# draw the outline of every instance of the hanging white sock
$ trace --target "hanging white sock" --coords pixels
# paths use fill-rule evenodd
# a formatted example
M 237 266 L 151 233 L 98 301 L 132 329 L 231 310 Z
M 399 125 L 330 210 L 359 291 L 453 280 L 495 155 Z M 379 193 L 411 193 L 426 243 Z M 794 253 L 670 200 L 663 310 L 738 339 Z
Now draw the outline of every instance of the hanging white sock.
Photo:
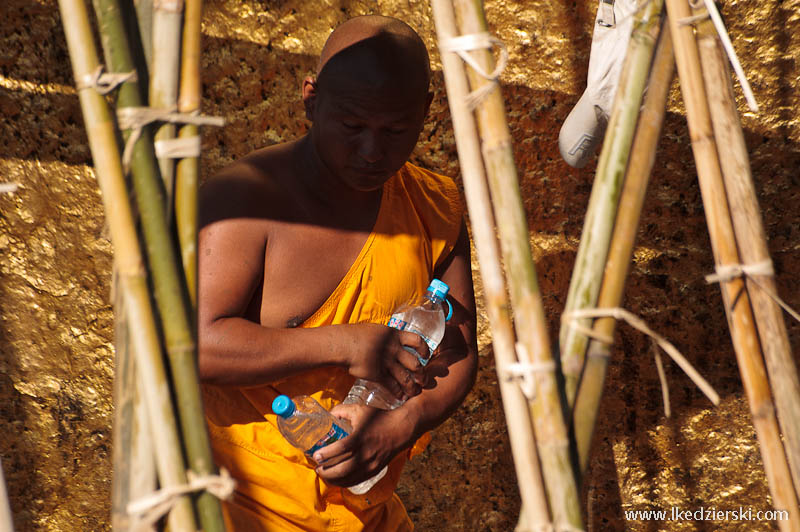
M 622 65 L 628 46 L 632 29 L 632 14 L 636 7 L 636 0 L 599 0 L 592 40 L 588 70 L 586 89 L 562 125 L 559 135 L 559 149 L 563 159 L 570 165 L 579 169 L 585 166 L 603 139 L 618 85 Z

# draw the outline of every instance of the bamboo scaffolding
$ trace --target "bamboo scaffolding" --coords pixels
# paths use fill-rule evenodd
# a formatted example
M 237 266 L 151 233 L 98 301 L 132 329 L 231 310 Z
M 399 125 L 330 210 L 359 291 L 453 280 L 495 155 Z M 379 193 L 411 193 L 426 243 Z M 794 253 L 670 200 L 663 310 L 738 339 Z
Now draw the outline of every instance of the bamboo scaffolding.
M 666 108 L 670 85 L 674 75 L 674 58 L 669 28 L 663 19 L 662 25 L 650 75 L 647 84 L 648 88 L 636 128 L 619 203 L 619 209 L 614 228 L 597 304 L 598 308 L 611 308 L 620 306 L 633 254 L 633 249 L 646 192 L 653 166 Z M 581 471 L 587 471 L 590 448 L 604 386 L 611 345 L 592 339 L 587 350 L 586 365 L 579 386 L 573 411 L 573 426 Z M 613 338 L 616 322 L 613 318 L 599 318 L 594 322 L 593 331 L 596 335 Z
M 152 23 L 152 58 L 150 64 L 149 104 L 152 108 L 173 110 L 177 107 L 181 52 L 181 27 L 184 4 L 184 0 L 153 0 Z M 159 157 L 159 166 L 167 195 L 170 200 L 166 205 L 169 213 L 171 213 L 175 173 L 175 163 L 172 157 Z M 159 126 L 155 133 L 155 143 L 169 141 L 175 138 L 176 128 L 174 124 L 164 123 Z
M 698 31 L 698 44 L 703 73 L 708 93 L 713 129 L 720 151 L 721 167 L 741 259 L 744 264 L 756 264 L 770 261 L 766 238 L 752 177 L 746 145 L 736 106 L 727 58 L 717 33 L 704 24 Z M 745 279 L 764 353 L 767 371 L 774 398 L 777 416 L 782 432 L 796 493 L 800 493 L 800 383 L 780 305 L 768 294 L 777 294 L 773 275 L 752 274 Z
M 153 438 L 160 481 L 163 487 L 180 486 L 186 483 L 185 467 L 181 453 L 177 427 L 172 410 L 168 381 L 162 359 L 161 348 L 146 280 L 139 245 L 122 170 L 113 122 L 105 98 L 92 88 L 81 88 L 78 92 L 96 173 L 101 190 L 112 242 L 114 246 L 114 260 L 130 326 L 131 342 L 135 355 L 139 382 L 143 389 Z M 80 0 L 59 0 L 59 6 L 75 80 L 79 85 L 96 71 L 99 64 L 85 4 Z M 195 531 L 196 525 L 189 496 L 178 497 L 168 517 L 170 527 L 174 532 Z
M 739 258 L 714 138 L 702 74 L 697 44 L 692 26 L 680 23 L 692 16 L 689 4 L 684 0 L 666 0 L 670 27 L 674 43 L 676 60 L 700 186 L 715 262 L 719 266 L 739 264 Z M 789 520 L 777 522 L 782 531 L 800 531 L 800 511 L 779 432 L 748 295 L 741 277 L 720 282 L 725 309 L 744 388 L 750 407 L 754 426 L 758 439 L 774 507 L 789 512 Z
M 474 116 L 466 104 L 469 88 L 463 61 L 453 53 L 442 53 L 443 70 L 466 198 L 473 238 L 479 261 L 485 301 L 492 332 L 493 349 L 515 467 L 523 508 L 516 532 L 539 530 L 550 524 L 548 508 L 527 401 L 520 388 L 502 375 L 503 370 L 516 362 L 513 327 L 494 227 L 494 220 Z M 457 32 L 453 9 L 449 0 L 433 0 L 433 11 L 438 41 L 443 42 L 455 36 Z
M 185 451 L 189 467 L 198 475 L 203 476 L 215 473 L 203 410 L 197 373 L 192 313 L 186 300 L 182 276 L 166 214 L 165 203 L 151 142 L 146 130 L 132 149 L 132 171 L 134 188 L 147 250 L 147 254 L 168 355 Z M 97 12 L 104 46 L 108 48 L 111 68 L 122 73 L 134 67 L 117 0 L 95 0 L 98 6 Z M 216 497 L 204 491 L 196 499 L 201 526 L 208 532 L 224 529 L 221 507 Z M 121 86 L 118 101 L 119 107 L 139 107 L 141 103 L 136 81 L 128 81 Z M 126 130 L 125 137 L 132 133 Z
M 186 284 L 192 305 L 196 308 L 197 286 L 196 274 L 197 268 L 196 252 L 197 244 L 197 213 L 199 162 L 199 157 L 187 157 L 178 161 L 176 167 L 175 200 L 175 218 Z M 178 112 L 187 114 L 199 111 L 201 102 L 200 68 L 202 0 L 186 0 L 182 53 Z M 199 128 L 195 125 L 188 124 L 181 127 L 178 134 L 179 138 L 195 138 L 199 136 Z
M 589 201 L 564 311 L 565 315 L 579 309 L 592 308 L 596 305 L 619 201 L 619 196 L 630 152 L 637 119 L 654 51 L 664 0 L 653 0 L 642 4 L 635 12 L 631 39 L 624 61 L 612 111 L 598 163 L 596 175 Z M 562 370 L 564 374 L 565 392 L 569 406 L 573 407 L 584 362 L 588 339 L 574 324 L 589 328 L 592 322 L 588 319 L 563 321 L 560 332 L 560 342 Z
M 531 368 L 528 375 L 535 384 L 535 393 L 529 402 L 537 446 L 552 519 L 556 528 L 561 527 L 583 528 L 575 466 L 573 462 L 565 417 L 565 406 L 562 402 L 557 382 L 555 365 L 549 342 L 543 307 L 530 246 L 530 237 L 514 161 L 511 137 L 505 117 L 504 104 L 500 90 L 493 90 L 477 105 L 476 114 L 482 145 L 482 152 L 490 189 L 502 251 L 507 270 L 511 301 L 514 309 L 519 361 Z M 488 27 L 480 0 L 455 0 L 453 3 L 461 34 L 487 34 Z M 494 65 L 494 60 L 488 48 L 470 52 L 474 60 L 489 73 Z M 491 82 L 469 67 L 468 76 L 473 92 Z

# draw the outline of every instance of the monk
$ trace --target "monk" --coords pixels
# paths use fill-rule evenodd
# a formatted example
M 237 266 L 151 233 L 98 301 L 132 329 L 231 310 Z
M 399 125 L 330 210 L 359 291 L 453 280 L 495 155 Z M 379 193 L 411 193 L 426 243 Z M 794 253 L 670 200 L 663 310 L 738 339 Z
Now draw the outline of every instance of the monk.
M 452 180 L 407 163 L 420 133 L 431 101 L 429 59 L 424 43 L 409 25 L 390 17 L 368 16 L 348 20 L 332 33 L 322 51 L 316 76 L 303 80 L 302 95 L 311 129 L 303 138 L 254 151 L 212 177 L 201 189 L 199 249 L 199 368 L 215 460 L 235 477 L 238 489 L 224 508 L 230 531 L 406 531 L 414 528 L 394 490 L 405 462 L 424 436 L 456 411 L 475 381 L 477 362 L 474 303 L 468 238 L 458 191 Z M 317 451 L 312 462 L 280 436 L 270 404 L 278 394 L 311 396 L 353 425 L 351 435 Z M 385 326 L 394 309 L 424 292 L 432 277 L 448 283 L 454 312 L 432 361 L 424 368 L 406 346 L 427 356 L 428 348 L 418 335 Z M 380 382 L 406 403 L 387 412 L 363 405 L 340 405 L 356 377 Z M 345 489 L 374 475 L 388 464 L 390 472 L 365 495 L 355 495 Z

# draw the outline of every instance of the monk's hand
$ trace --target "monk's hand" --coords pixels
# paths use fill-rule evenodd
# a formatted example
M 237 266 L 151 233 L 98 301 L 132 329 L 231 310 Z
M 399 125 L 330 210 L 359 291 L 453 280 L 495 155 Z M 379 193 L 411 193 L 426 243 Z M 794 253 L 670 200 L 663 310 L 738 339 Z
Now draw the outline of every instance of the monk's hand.
M 386 411 L 362 405 L 350 404 L 336 406 L 330 411 L 334 416 L 347 419 L 354 429 L 348 437 L 316 451 L 313 457 L 318 466 L 315 472 L 329 484 L 345 487 L 353 486 L 375 475 L 393 459 L 395 455 L 409 445 L 413 432 L 408 416 L 399 409 L 392 411 Z
M 353 346 L 348 372 L 355 377 L 380 383 L 399 399 L 405 400 L 420 393 L 425 382 L 424 368 L 420 362 L 417 353 L 425 360 L 430 355 L 428 345 L 419 335 L 406 331 L 400 331 L 380 324 L 364 323 L 349 326 L 354 333 Z

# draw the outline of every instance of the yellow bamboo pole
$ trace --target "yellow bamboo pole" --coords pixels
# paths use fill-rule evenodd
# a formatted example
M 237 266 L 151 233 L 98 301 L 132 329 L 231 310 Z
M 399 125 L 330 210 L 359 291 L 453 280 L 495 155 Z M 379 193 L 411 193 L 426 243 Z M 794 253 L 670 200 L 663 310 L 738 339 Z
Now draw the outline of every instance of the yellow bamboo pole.
M 187 157 L 178 161 L 176 166 L 175 205 L 176 223 L 184 272 L 189 295 L 192 305 L 196 308 L 197 287 L 196 272 L 198 178 L 199 172 L 199 157 Z M 186 0 L 185 16 L 183 34 L 180 86 L 178 104 L 178 112 L 188 114 L 200 111 L 201 97 L 200 68 L 202 0 Z M 189 124 L 181 127 L 178 134 L 179 138 L 195 138 L 199 136 L 199 127 Z
M 698 28 L 698 42 L 703 73 L 708 92 L 714 134 L 721 153 L 720 162 L 741 259 L 746 265 L 771 262 L 768 247 L 750 167 L 748 154 L 736 105 L 726 56 L 718 35 L 709 24 Z M 780 305 L 768 295 L 778 293 L 773 276 L 755 273 L 745 279 L 757 325 L 776 408 L 777 417 L 781 428 L 796 492 L 800 492 L 800 383 Z
M 674 75 L 674 55 L 668 26 L 664 21 L 655 54 L 647 91 L 634 136 L 615 223 L 597 306 L 601 308 L 611 308 L 620 306 L 632 257 L 636 234 L 648 184 L 654 162 L 664 117 L 670 85 Z M 592 339 L 587 350 L 586 365 L 579 386 L 573 411 L 573 426 L 581 471 L 585 471 L 588 467 L 590 447 L 605 382 L 605 377 L 611 345 Z M 613 318 L 599 318 L 594 322 L 593 331 L 597 336 L 613 338 L 616 322 Z
M 144 395 L 150 420 L 150 430 L 155 442 L 156 458 L 161 485 L 165 487 L 185 485 L 186 479 L 185 468 L 165 370 L 137 236 L 122 169 L 114 124 L 104 97 L 92 88 L 81 88 L 78 93 L 97 178 L 100 186 L 112 242 L 114 246 L 114 262 L 125 303 L 125 311 L 130 323 L 131 341 L 135 355 L 139 381 L 145 391 Z M 80 85 L 95 72 L 99 64 L 86 6 L 82 0 L 58 0 L 75 80 Z M 170 528 L 175 532 L 196 531 L 196 525 L 190 499 L 184 496 L 179 498 L 169 515 Z
M 469 88 L 464 65 L 455 54 L 442 52 L 442 63 L 467 204 L 474 243 L 478 257 L 486 306 L 492 332 L 493 348 L 501 393 L 522 504 L 525 510 L 521 513 L 517 532 L 538 530 L 550 524 L 548 508 L 527 401 L 520 387 L 506 379 L 502 372 L 516 362 L 513 328 L 494 227 L 494 220 L 474 116 L 466 104 Z M 433 0 L 433 13 L 439 42 L 445 42 L 458 34 L 452 6 L 449 0 Z
M 549 341 L 543 306 L 530 247 L 530 236 L 521 196 L 513 154 L 511 137 L 506 120 L 503 99 L 499 90 L 493 90 L 477 105 L 476 114 L 482 145 L 482 149 L 504 260 L 506 265 L 512 305 L 514 309 L 516 334 L 520 347 L 518 357 L 520 362 L 538 370 L 529 372 L 536 391 L 529 403 L 532 415 L 535 436 L 554 527 L 583 528 L 575 466 L 573 462 L 565 417 L 565 409 L 557 382 L 555 364 Z M 481 0 L 454 0 L 454 6 L 461 34 L 487 34 L 488 28 Z M 491 72 L 494 67 L 494 59 L 489 49 L 481 49 L 470 53 L 486 72 Z M 468 68 L 468 77 L 473 91 L 491 82 L 476 72 L 473 68 Z
M 715 263 L 719 266 L 734 265 L 740 263 L 712 128 L 698 50 L 693 26 L 682 23 L 693 15 L 687 0 L 667 0 L 668 16 L 675 49 L 676 61 L 703 201 Z M 760 445 L 763 462 L 775 508 L 789 512 L 790 520 L 777 522 L 783 532 L 800 530 L 800 513 L 780 435 L 748 296 L 742 278 L 734 278 L 720 283 L 729 326 L 745 392 L 750 406 L 754 426 Z

